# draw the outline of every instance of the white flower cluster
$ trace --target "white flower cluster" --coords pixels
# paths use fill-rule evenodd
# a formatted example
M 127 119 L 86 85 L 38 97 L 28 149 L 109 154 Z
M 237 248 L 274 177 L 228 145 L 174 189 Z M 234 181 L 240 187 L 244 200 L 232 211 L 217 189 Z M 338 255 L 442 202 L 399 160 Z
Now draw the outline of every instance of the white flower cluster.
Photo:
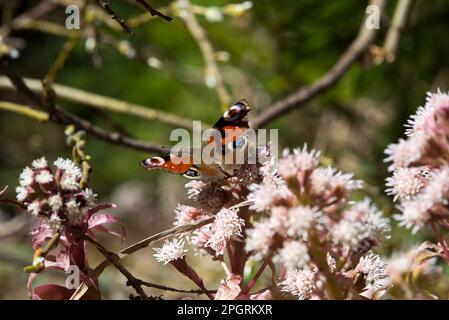
M 16 187 L 17 200 L 24 203 L 27 207 L 27 210 L 33 215 L 42 217 L 47 219 L 50 225 L 55 229 L 60 228 L 61 224 L 66 222 L 73 225 L 80 225 L 84 220 L 84 211 L 90 206 L 94 204 L 96 196 L 91 189 L 81 189 L 79 184 L 82 174 L 80 169 L 73 161 L 66 159 L 58 158 L 54 163 L 56 170 L 54 175 L 46 159 L 43 157 L 33 161 L 31 167 L 26 167 L 20 175 L 19 180 L 20 186 Z
M 326 273 L 321 272 L 326 267 L 334 276 L 346 279 L 348 286 L 363 273 L 365 286 L 359 290 L 361 295 L 369 287 L 380 291 L 380 281 L 376 281 L 385 275 L 384 265 L 372 264 L 372 269 L 359 267 L 351 262 L 360 260 L 366 264 L 370 261 L 374 261 L 370 252 L 388 233 L 390 229 L 389 222 L 378 208 L 367 198 L 359 202 L 349 202 L 350 192 L 362 188 L 362 181 L 354 180 L 352 174 L 340 172 L 333 167 L 320 167 L 320 153 L 314 150 L 308 151 L 306 146 L 301 149 L 296 149 L 291 153 L 285 150 L 279 164 L 278 177 L 265 177 L 259 184 L 251 186 L 248 198 L 252 203 L 250 208 L 259 212 L 259 217 L 247 231 L 246 250 L 255 260 L 263 260 L 272 256 L 273 261 L 285 267 L 287 272 L 280 282 L 281 289 L 302 299 L 318 298 L 323 299 L 329 298 L 325 293 Z M 317 259 L 317 252 L 326 252 L 325 261 Z M 349 295 L 347 288 L 342 291 Z
M 398 221 L 400 225 L 410 229 L 415 233 L 425 225 L 432 218 L 440 219 L 449 216 L 447 205 L 449 197 L 449 143 L 447 139 L 449 131 L 449 94 L 439 92 L 429 93 L 424 107 L 419 107 L 417 111 L 408 121 L 406 125 L 406 131 L 407 139 L 400 139 L 398 143 L 389 145 L 386 149 L 386 162 L 391 162 L 389 169 L 393 174 L 386 179 L 387 194 L 393 196 L 395 201 L 399 202 L 399 208 L 402 213 L 394 216 Z

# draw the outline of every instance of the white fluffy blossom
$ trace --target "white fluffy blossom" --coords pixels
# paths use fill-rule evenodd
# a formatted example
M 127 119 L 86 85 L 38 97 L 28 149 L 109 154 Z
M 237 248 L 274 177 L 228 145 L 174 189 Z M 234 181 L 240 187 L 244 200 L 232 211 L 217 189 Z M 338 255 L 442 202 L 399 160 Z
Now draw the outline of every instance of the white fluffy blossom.
M 310 257 L 308 253 L 308 248 L 306 244 L 302 242 L 298 241 L 288 241 L 283 243 L 283 247 L 279 250 L 277 255 L 274 257 L 274 261 L 283 264 L 287 269 L 302 268 L 310 261 Z
M 35 169 L 44 169 L 48 167 L 48 165 L 47 161 L 45 157 L 41 157 L 41 158 L 33 160 L 32 163 L 32 167 Z
M 377 291 L 383 289 L 387 285 L 388 281 L 388 276 L 386 273 L 387 264 L 377 255 L 370 251 L 367 255 L 361 257 L 355 269 L 356 272 L 364 276 L 366 287 L 365 285 L 364 291 Z
M 167 239 L 161 248 L 154 248 L 155 252 L 154 256 L 158 262 L 162 262 L 164 265 L 170 262 L 184 257 L 187 250 L 184 249 L 184 241 L 180 239 L 174 239 L 171 241 Z
M 32 169 L 28 167 L 25 167 L 19 177 L 19 182 L 22 187 L 26 187 L 31 185 L 34 182 L 33 175 L 34 174 Z
M 288 223 L 287 221 L 288 228 L 287 232 L 288 236 L 305 240 L 309 239 L 308 238 L 309 232 L 313 225 L 319 223 L 321 215 L 317 208 L 312 208 L 308 206 L 300 206 L 289 209 L 288 216 Z
M 426 167 L 415 167 L 411 168 L 399 168 L 394 171 L 393 176 L 386 178 L 386 187 L 387 185 L 386 194 L 394 196 L 394 201 L 399 200 L 409 200 L 418 193 L 424 187 L 428 180 L 430 173 L 430 169 Z
M 68 159 L 59 158 L 53 163 L 58 169 L 63 170 L 63 174 L 60 180 L 60 185 L 62 189 L 67 190 L 76 190 L 79 186 L 79 180 L 82 176 L 81 169 L 72 161 Z
M 216 215 L 213 223 L 211 229 L 212 235 L 206 244 L 206 245 L 210 247 L 216 251 L 216 255 L 222 255 L 226 247 L 228 241 L 237 239 L 241 237 L 242 228 L 244 225 L 244 220 L 239 217 L 237 210 L 233 209 L 221 209 Z
M 36 175 L 35 179 L 37 183 L 45 184 L 50 182 L 53 181 L 53 175 L 47 170 L 42 170 Z
M 363 201 L 353 204 L 349 209 L 344 212 L 343 217 L 333 229 L 332 232 L 333 238 L 335 243 L 341 243 L 347 246 L 353 250 L 357 250 L 364 245 L 364 241 L 379 241 L 386 232 L 390 231 L 389 220 L 384 218 L 382 213 L 376 206 L 372 204 L 367 197 Z
M 309 299 L 313 298 L 316 294 L 317 290 L 316 282 L 316 273 L 308 269 L 299 270 L 298 269 L 288 270 L 284 280 L 280 283 L 281 291 L 292 294 L 297 296 L 301 300 Z

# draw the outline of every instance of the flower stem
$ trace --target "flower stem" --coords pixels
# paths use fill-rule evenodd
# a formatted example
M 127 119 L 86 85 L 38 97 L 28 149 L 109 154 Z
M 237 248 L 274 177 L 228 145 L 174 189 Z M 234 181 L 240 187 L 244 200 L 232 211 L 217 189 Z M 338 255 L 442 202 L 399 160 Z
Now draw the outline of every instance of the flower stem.
M 250 281 L 247 286 L 242 292 L 242 294 L 248 294 L 248 293 L 256 283 L 257 281 L 260 277 L 271 259 L 272 255 L 272 252 L 270 252 L 264 260 L 262 264 L 258 270 L 255 275 Z

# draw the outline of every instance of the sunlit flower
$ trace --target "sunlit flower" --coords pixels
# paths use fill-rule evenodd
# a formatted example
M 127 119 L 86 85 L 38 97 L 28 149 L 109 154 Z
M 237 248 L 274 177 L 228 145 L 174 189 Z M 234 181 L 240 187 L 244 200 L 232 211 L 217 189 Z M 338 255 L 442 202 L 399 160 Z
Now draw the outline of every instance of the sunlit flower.
M 288 241 L 283 243 L 283 247 L 279 250 L 277 255 L 274 257 L 274 261 L 283 264 L 287 269 L 300 268 L 304 267 L 310 260 L 308 252 L 308 247 L 303 242 L 297 241 Z
M 426 167 L 414 167 L 412 168 L 399 168 L 394 171 L 393 176 L 386 178 L 386 187 L 387 185 L 386 194 L 394 196 L 394 201 L 399 200 L 409 200 L 419 192 L 425 185 L 429 179 L 430 169 Z
M 370 200 L 366 198 L 362 202 L 358 202 L 354 204 L 347 210 L 343 213 L 343 217 L 332 231 L 334 242 L 343 244 L 354 250 L 362 249 L 365 245 L 369 247 L 364 250 L 368 249 L 379 241 L 390 229 L 389 223 L 388 219 L 384 218 L 382 212 L 378 210 L 375 205 L 371 204 Z
M 167 239 L 161 248 L 153 248 L 156 252 L 154 255 L 157 261 L 163 263 L 164 265 L 170 262 L 184 257 L 187 250 L 184 249 L 184 241 L 180 239 L 174 239 L 171 241 Z
M 361 257 L 355 269 L 356 272 L 363 275 L 366 285 L 364 289 L 366 291 L 377 291 L 383 289 L 388 283 L 388 275 L 386 274 L 386 270 L 387 264 L 377 255 L 371 252 L 366 255 Z
M 319 219 L 321 215 L 317 208 L 312 208 L 308 206 L 300 206 L 289 209 L 288 216 L 288 229 L 287 234 L 291 237 L 295 238 L 298 237 L 299 239 L 308 240 L 308 236 L 309 232 L 313 225 L 319 223 Z
M 244 225 L 244 220 L 238 216 L 238 211 L 234 209 L 221 209 L 216 215 L 214 221 L 212 225 L 211 230 L 212 235 L 206 244 L 206 245 L 210 247 L 216 251 L 216 255 L 223 255 L 226 245 L 230 240 L 234 240 L 239 238 L 242 236 L 241 232 Z
M 419 201 L 408 201 L 403 203 L 400 207 L 402 214 L 396 214 L 392 216 L 399 222 L 399 226 L 403 226 L 407 228 L 412 230 L 413 233 L 415 233 L 425 225 L 430 218 L 430 215 L 428 211 L 428 207 L 426 203 Z
M 299 270 L 295 269 L 287 271 L 285 278 L 280 284 L 281 290 L 284 292 L 292 294 L 297 296 L 301 300 L 310 299 L 314 297 L 317 292 L 316 279 L 316 273 L 308 269 Z
M 33 176 L 34 174 L 32 169 L 28 167 L 25 167 L 20 175 L 19 180 L 19 182 L 22 187 L 26 187 L 31 185 L 34 181 Z

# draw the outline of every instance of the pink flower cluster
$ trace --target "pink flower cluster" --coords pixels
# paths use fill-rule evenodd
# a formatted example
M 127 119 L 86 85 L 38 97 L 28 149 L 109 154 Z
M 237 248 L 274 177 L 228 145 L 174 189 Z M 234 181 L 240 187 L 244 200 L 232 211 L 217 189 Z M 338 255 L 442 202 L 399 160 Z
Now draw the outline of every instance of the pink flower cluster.
M 176 210 L 176 227 L 214 217 L 213 222 L 177 239 L 165 243 L 161 248 L 157 248 L 156 259 L 164 264 L 169 263 L 179 270 L 185 270 L 185 242 L 190 243 L 200 254 L 208 254 L 223 265 L 229 262 L 230 266 L 224 267 L 227 274 L 214 299 L 267 299 L 282 292 L 294 295 L 301 299 L 336 299 L 364 297 L 374 298 L 380 296 L 385 290 L 387 285 L 386 264 L 371 251 L 386 235 L 389 230 L 389 222 L 368 198 L 356 202 L 350 201 L 353 191 L 362 188 L 362 182 L 354 179 L 352 174 L 340 172 L 334 168 L 320 166 L 320 153 L 314 150 L 308 151 L 306 146 L 289 152 L 285 150 L 276 168 L 272 159 L 257 165 L 244 164 L 233 177 L 213 182 L 194 181 L 187 184 L 189 198 L 193 200 L 194 206 L 179 205 Z M 252 294 L 249 293 L 267 265 L 276 267 L 277 289 L 272 286 Z M 248 260 L 261 261 L 260 269 L 246 287 L 241 286 Z M 205 286 L 190 269 L 188 273 L 182 271 L 201 287 Z M 225 259 L 225 252 L 230 259 Z
M 425 106 L 419 107 L 417 111 L 408 121 L 406 125 L 406 139 L 400 139 L 398 143 L 389 145 L 385 151 L 387 157 L 385 161 L 390 163 L 389 170 L 392 174 L 386 181 L 386 192 L 394 197 L 394 200 L 399 202 L 399 208 L 402 213 L 395 216 L 400 225 L 407 227 L 415 233 L 425 225 L 434 221 L 444 224 L 449 214 L 448 205 L 449 193 L 449 94 L 439 92 L 435 93 L 428 93 Z
M 282 291 L 295 295 L 301 299 L 355 298 L 359 293 L 371 298 L 385 289 L 385 265 L 378 256 L 370 251 L 381 241 L 389 230 L 389 222 L 371 201 L 367 198 L 359 202 L 350 201 L 351 193 L 355 190 L 362 188 L 362 181 L 354 180 L 352 174 L 343 173 L 333 168 L 320 166 L 320 153 L 314 150 L 308 151 L 306 147 L 295 149 L 290 153 L 287 149 L 279 161 L 278 175 L 266 175 L 261 182 L 250 187 L 251 192 L 247 198 L 252 202 L 250 208 L 260 213 L 253 216 L 255 221 L 252 227 L 247 231 L 246 250 L 255 260 L 264 260 L 271 259 L 280 266 L 280 286 Z
M 84 236 L 94 237 L 93 230 L 106 232 L 124 238 L 125 234 L 125 228 L 120 224 L 120 234 L 107 227 L 108 223 L 118 223 L 118 219 L 110 214 L 98 212 L 108 208 L 114 208 L 115 204 L 103 203 L 97 203 L 95 193 L 90 189 L 81 189 L 80 182 L 82 175 L 81 169 L 71 160 L 59 158 L 54 162 L 54 171 L 44 157 L 33 161 L 31 167 L 26 167 L 21 174 L 19 181 L 20 185 L 16 189 L 18 201 L 24 204 L 30 214 L 39 218 L 39 226 L 32 231 L 32 246 L 39 254 L 50 240 L 56 239 L 56 243 L 50 249 L 53 253 L 41 255 L 36 254 L 33 263 L 33 272 L 30 277 L 30 294 L 32 298 L 39 299 L 49 298 L 46 293 L 68 298 L 72 292 L 63 286 L 49 285 L 53 290 L 46 290 L 45 285 L 32 290 L 31 283 L 37 273 L 46 268 L 67 271 L 70 266 L 76 266 L 88 284 L 96 289 L 96 279 L 90 279 L 90 274 Z

